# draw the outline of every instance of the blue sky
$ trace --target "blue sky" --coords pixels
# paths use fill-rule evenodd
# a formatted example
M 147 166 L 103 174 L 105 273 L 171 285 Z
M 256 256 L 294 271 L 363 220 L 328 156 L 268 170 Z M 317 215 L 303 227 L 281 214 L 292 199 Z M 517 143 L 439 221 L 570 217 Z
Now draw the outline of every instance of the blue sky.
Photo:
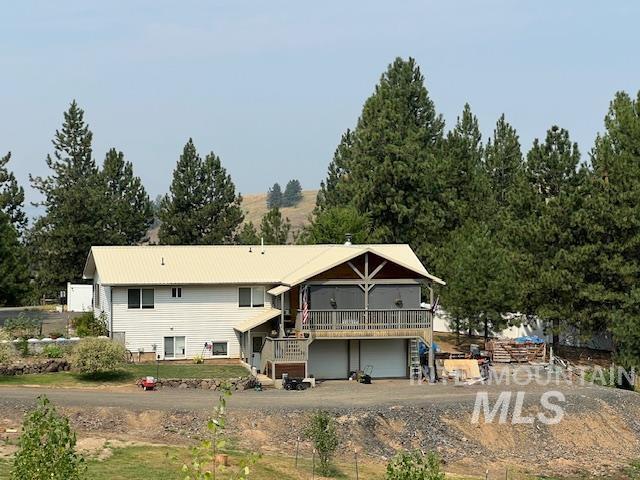
M 0 16 L 0 152 L 13 151 L 12 167 L 25 186 L 29 173 L 46 175 L 45 155 L 51 151 L 51 140 L 71 99 L 77 98 L 93 131 L 95 159 L 100 162 L 111 145 L 124 151 L 152 196 L 167 191 L 175 163 L 187 139 L 192 136 L 200 152 L 216 151 L 242 193 L 263 192 L 274 182 L 298 177 L 305 188 L 317 188 L 344 129 L 354 126 L 362 106 L 384 69 L 397 56 L 417 58 L 431 95 L 450 128 L 466 101 L 470 103 L 486 139 L 501 112 L 517 129 L 525 149 L 553 123 L 568 129 L 586 157 L 615 91 L 626 90 L 634 95 L 640 88 L 640 64 L 637 51 L 640 2 L 564 1 L 366 1 L 283 2 L 201 1 L 168 2 L 156 1 L 63 2 L 29 1 L 4 3 Z

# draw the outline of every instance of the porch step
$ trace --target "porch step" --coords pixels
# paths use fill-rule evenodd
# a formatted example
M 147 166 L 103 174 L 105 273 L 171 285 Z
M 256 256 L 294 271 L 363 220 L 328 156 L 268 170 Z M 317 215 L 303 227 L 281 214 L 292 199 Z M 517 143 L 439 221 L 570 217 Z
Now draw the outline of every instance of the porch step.
M 268 376 L 260 373 L 256 375 L 257 380 L 261 383 L 263 388 L 274 388 L 274 381 Z

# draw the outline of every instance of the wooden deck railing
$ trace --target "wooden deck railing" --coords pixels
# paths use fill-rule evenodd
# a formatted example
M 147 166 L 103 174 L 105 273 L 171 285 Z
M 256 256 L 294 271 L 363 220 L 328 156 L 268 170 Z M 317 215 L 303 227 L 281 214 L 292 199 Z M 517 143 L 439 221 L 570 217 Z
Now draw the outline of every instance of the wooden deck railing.
M 430 311 L 423 309 L 397 310 L 310 310 L 308 319 L 306 323 L 299 322 L 303 331 L 337 331 L 341 330 L 358 331 L 385 330 L 416 329 L 430 329 L 432 316 Z
M 303 362 L 308 360 L 308 346 L 309 340 L 305 338 L 276 338 L 266 337 L 264 345 L 261 354 L 262 361 L 293 362 Z

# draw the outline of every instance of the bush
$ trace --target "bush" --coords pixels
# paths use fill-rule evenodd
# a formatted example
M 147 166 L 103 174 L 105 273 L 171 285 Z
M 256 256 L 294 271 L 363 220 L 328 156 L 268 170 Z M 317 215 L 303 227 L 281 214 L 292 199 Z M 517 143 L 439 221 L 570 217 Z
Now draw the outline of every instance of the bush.
M 445 480 L 445 475 L 440 469 L 441 461 L 436 453 L 430 452 L 425 455 L 418 451 L 413 451 L 409 452 L 402 452 L 396 455 L 389 463 L 386 470 L 386 480 Z
M 20 313 L 17 317 L 6 319 L 4 326 L 4 330 L 13 338 L 29 338 L 41 335 L 42 319 L 37 317 L 28 316 L 24 313 Z
M 312 416 L 309 424 L 305 431 L 306 436 L 312 441 L 320 462 L 319 471 L 320 475 L 329 476 L 331 473 L 331 460 L 337 448 L 339 443 L 335 427 L 335 421 L 326 411 L 318 411 Z
M 73 368 L 84 374 L 91 375 L 113 373 L 119 370 L 125 365 L 126 355 L 125 347 L 121 344 L 113 342 L 105 338 L 86 338 L 78 343 L 73 350 L 71 357 L 71 364 Z
M 202 364 L 204 363 L 204 359 L 202 355 L 195 355 L 192 360 L 194 364 Z
M 15 480 L 78 480 L 83 477 L 85 468 L 83 458 L 75 452 L 76 440 L 75 433 L 71 430 L 68 419 L 58 414 L 46 397 L 39 397 L 36 409 L 27 416 L 23 424 L 23 431 L 20 441 L 19 449 L 15 456 L 10 479 Z
M 50 359 L 55 358 L 63 358 L 65 351 L 61 346 L 54 344 L 48 344 L 43 347 L 42 352 L 43 356 Z
M 92 312 L 87 312 L 77 317 L 72 320 L 72 325 L 76 332 L 77 336 L 82 337 L 99 336 L 103 336 L 107 335 L 108 331 L 106 323 L 106 317 L 103 312 L 97 319 Z
M 0 364 L 9 364 L 15 357 L 15 352 L 12 345 L 8 344 L 0 343 Z

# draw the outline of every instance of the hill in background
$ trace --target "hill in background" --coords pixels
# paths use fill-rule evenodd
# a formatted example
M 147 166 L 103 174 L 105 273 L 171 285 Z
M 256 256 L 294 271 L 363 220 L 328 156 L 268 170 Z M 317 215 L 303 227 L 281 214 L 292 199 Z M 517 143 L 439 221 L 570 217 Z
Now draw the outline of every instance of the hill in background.
M 296 206 L 281 208 L 282 215 L 290 220 L 292 227 L 292 234 L 301 229 L 309 223 L 309 219 L 315 207 L 318 190 L 303 190 L 302 195 L 302 199 Z M 256 228 L 259 229 L 262 218 L 268 211 L 266 203 L 267 193 L 253 194 L 243 195 L 242 209 L 245 214 L 244 222 L 252 221 Z M 158 239 L 159 225 L 156 225 L 149 230 L 149 243 L 154 244 L 159 243 Z
M 306 226 L 309 222 L 309 217 L 312 213 L 315 206 L 318 190 L 303 190 L 302 195 L 302 199 L 295 207 L 285 207 L 280 209 L 283 216 L 289 218 L 294 232 Z M 251 221 L 259 229 L 262 218 L 268 211 L 266 203 L 267 193 L 243 195 L 242 209 L 245 214 L 245 223 Z

